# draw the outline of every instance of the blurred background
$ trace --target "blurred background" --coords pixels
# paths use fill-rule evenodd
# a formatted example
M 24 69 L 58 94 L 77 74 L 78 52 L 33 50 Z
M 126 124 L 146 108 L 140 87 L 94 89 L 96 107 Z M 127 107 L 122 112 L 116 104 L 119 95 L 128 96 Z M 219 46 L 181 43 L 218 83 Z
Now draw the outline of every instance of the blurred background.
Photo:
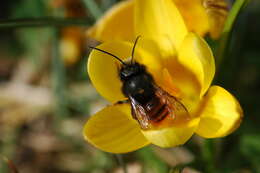
M 86 31 L 98 18 L 118 0 L 24 0 L 9 1 L 4 0 L 0 6 L 0 156 L 0 173 L 15 173 L 15 168 L 21 173 L 123 173 L 123 168 L 127 167 L 129 173 L 174 173 L 185 168 L 182 172 L 189 173 L 203 172 L 243 173 L 260 173 L 260 59 L 260 2 L 256 0 L 251 0 L 247 7 L 239 15 L 235 25 L 228 51 L 225 58 L 222 62 L 214 84 L 221 85 L 236 96 L 240 102 L 244 111 L 244 119 L 239 129 L 231 135 L 225 138 L 206 141 L 195 135 L 185 146 L 168 149 L 163 149 L 153 146 L 149 146 L 137 151 L 128 154 L 118 155 L 103 152 L 94 148 L 83 140 L 82 128 L 89 115 L 98 110 L 107 104 L 97 93 L 90 83 L 86 70 L 86 64 L 89 50 L 87 46 L 96 44 L 95 40 L 86 37 Z M 2 157 L 9 158 L 9 168 L 7 162 Z M 214 42 L 209 40 L 210 45 L 214 46 Z

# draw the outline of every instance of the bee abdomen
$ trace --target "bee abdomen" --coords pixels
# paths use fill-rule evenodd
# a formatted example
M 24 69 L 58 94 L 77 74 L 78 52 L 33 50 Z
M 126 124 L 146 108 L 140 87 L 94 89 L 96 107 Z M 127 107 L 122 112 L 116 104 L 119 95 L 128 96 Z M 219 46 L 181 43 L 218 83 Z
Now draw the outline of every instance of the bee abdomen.
M 169 113 L 169 111 L 166 104 L 160 104 L 154 107 L 153 108 L 149 113 L 149 119 L 154 122 L 158 122 L 157 123 L 163 120 Z

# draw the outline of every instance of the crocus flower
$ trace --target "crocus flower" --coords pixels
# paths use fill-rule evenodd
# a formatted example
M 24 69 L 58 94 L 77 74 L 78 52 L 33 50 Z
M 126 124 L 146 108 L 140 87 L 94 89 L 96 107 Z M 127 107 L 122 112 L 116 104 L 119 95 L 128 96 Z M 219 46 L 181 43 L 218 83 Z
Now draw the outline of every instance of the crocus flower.
M 130 104 L 113 104 L 127 99 L 122 92 L 122 83 L 118 74 L 118 70 L 122 64 L 113 57 L 96 50 L 94 50 L 90 53 L 88 63 L 88 70 L 89 76 L 94 86 L 101 95 L 111 103 L 111 104 L 95 114 L 88 120 L 84 128 L 84 135 L 85 139 L 96 147 L 107 152 L 122 153 L 133 151 L 150 144 L 154 144 L 161 147 L 172 147 L 183 144 L 194 134 L 198 135 L 205 138 L 212 138 L 223 137 L 234 131 L 240 125 L 242 114 L 242 110 L 237 100 L 227 91 L 219 86 L 210 86 L 215 72 L 215 65 L 213 56 L 211 50 L 207 44 L 201 37 L 196 34 L 188 32 L 186 25 L 179 11 L 171 0 L 137 0 L 133 2 L 134 10 L 132 15 L 134 19 L 134 25 L 128 17 L 125 22 L 125 26 L 117 25 L 117 20 L 110 22 L 114 23 L 113 27 L 107 28 L 111 34 L 116 35 L 117 29 L 113 30 L 116 24 L 119 28 L 127 28 L 126 26 L 132 25 L 134 32 L 130 32 L 130 30 L 122 30 L 117 34 L 127 36 L 129 40 L 133 40 L 139 35 L 141 36 L 135 50 L 134 61 L 144 65 L 146 69 L 153 77 L 155 84 L 176 98 L 187 109 L 188 113 L 176 118 L 176 121 L 170 126 L 159 128 L 146 130 L 142 129 L 137 121 L 132 118 Z M 105 42 L 97 47 L 113 54 L 125 61 L 129 60 L 133 46 L 133 42 L 112 40 Z M 130 35 L 125 35 L 125 32 Z
M 65 27 L 61 29 L 61 34 L 60 32 L 61 37 L 59 47 L 60 54 L 66 66 L 71 66 L 76 64 L 80 59 L 85 49 L 85 43 L 86 39 L 85 38 L 84 29 L 79 27 L 75 27 L 71 26 L 73 27 Z M 52 4 L 53 7 L 58 8 L 63 8 L 64 10 L 64 16 L 69 18 L 82 17 L 86 16 L 86 13 L 84 8 L 84 4 L 79 0 L 64 0 L 60 1 L 55 1 L 51 3 L 55 3 L 57 4 Z
M 229 10 L 228 5 L 225 0 L 171 0 L 175 5 L 184 20 L 184 22 L 188 31 L 193 32 L 201 36 L 208 34 L 214 39 L 218 39 L 223 29 L 226 18 Z M 109 10 L 92 28 L 87 31 L 88 35 L 100 41 L 107 41 L 116 39 L 121 40 L 132 41 L 134 35 L 136 35 L 136 22 L 134 13 L 137 9 L 134 4 L 134 0 L 126 0 L 117 4 Z M 170 20 L 175 20 L 174 18 Z

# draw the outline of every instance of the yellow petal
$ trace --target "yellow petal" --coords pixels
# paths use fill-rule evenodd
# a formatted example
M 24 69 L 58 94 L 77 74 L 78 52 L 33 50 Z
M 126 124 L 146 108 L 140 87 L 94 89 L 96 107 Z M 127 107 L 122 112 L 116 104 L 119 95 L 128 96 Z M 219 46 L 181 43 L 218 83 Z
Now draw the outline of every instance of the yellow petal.
M 127 41 L 131 41 L 135 39 L 134 32 L 133 9 L 134 11 L 133 4 L 134 1 L 128 0 L 120 2 L 113 7 L 100 19 L 98 21 L 93 27 L 88 30 L 87 34 L 92 37 L 100 41 L 123 40 Z
M 161 87 L 172 95 L 178 98 L 180 102 L 184 105 L 190 114 L 193 115 L 193 112 L 197 110 L 197 108 L 200 98 L 200 86 L 198 81 L 195 75 L 188 69 L 178 62 L 176 57 L 169 57 L 169 58 L 163 60 L 163 67 L 165 67 L 162 71 L 161 79 L 163 80 L 163 85 L 162 83 Z
M 135 0 L 134 18 L 135 16 L 134 21 L 135 35 L 139 35 L 152 38 L 156 40 L 160 45 L 164 45 L 165 39 L 160 40 L 160 38 L 166 37 L 171 40 L 175 47 L 178 48 L 187 33 L 187 30 L 184 22 L 178 10 L 172 1 L 173 0 Z
M 222 88 L 218 86 L 214 86 L 209 89 L 209 90 L 203 99 L 202 102 L 200 115 L 201 119 L 199 126 L 196 132 L 199 135 L 206 138 L 213 138 L 226 136 L 228 135 L 238 128 L 241 122 L 242 118 L 243 115 L 242 110 L 238 102 L 229 92 Z
M 118 153 L 124 153 L 136 150 L 148 144 L 150 144 L 143 135 L 140 130 L 139 125 L 135 120 L 131 118 L 130 108 L 129 104 L 116 104 L 118 105 L 108 106 L 99 112 L 94 115 L 89 119 L 85 125 L 83 134 L 86 140 L 96 147 L 102 150 L 107 152 Z
M 187 35 L 182 43 L 179 51 L 178 60 L 182 65 L 188 69 L 195 75 L 199 82 L 201 87 L 201 90 L 200 95 L 202 96 L 208 89 L 211 83 L 215 73 L 215 63 L 213 55 L 210 48 L 204 40 L 198 36 L 192 33 L 187 34 Z
M 209 33 L 209 23 L 208 16 L 206 12 L 206 9 L 203 7 L 202 0 L 173 0 L 184 19 L 186 25 L 188 30 L 192 32 L 194 32 L 202 36 L 204 36 L 208 31 Z
M 125 96 L 122 94 L 121 90 L 122 84 L 119 78 L 118 71 L 119 65 L 120 67 L 120 62 L 111 56 L 96 50 L 92 50 L 89 56 L 88 63 L 88 73 L 93 85 L 102 96 L 109 101 L 113 103 L 118 101 L 120 100 L 124 100 Z M 129 57 L 131 54 L 131 49 L 132 49 L 131 45 L 125 42 L 121 42 L 117 41 L 119 42 L 107 42 L 96 47 L 111 53 L 117 56 L 122 60 Z
M 142 130 L 142 132 L 147 139 L 152 143 L 161 147 L 172 147 L 184 144 L 194 133 L 197 127 L 199 122 L 199 118 L 195 118 L 188 123 L 184 125 L 180 126 L 175 126 L 168 128 L 159 129 L 153 130 Z

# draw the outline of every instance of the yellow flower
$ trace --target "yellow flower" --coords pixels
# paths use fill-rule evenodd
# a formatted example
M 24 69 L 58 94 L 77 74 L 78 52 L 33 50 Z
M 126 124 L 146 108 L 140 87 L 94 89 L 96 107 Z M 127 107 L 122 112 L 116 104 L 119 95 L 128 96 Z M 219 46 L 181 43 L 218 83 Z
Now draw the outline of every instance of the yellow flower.
M 78 62 L 82 55 L 84 51 L 84 45 L 85 41 L 84 36 L 84 31 L 81 29 L 83 28 L 73 27 L 68 27 L 61 30 L 61 37 L 59 47 L 60 53 L 63 60 L 66 66 L 69 66 L 74 65 Z
M 184 20 L 185 24 L 189 32 L 194 32 L 201 36 L 204 36 L 209 33 L 212 38 L 215 39 L 219 38 L 223 28 L 228 12 L 228 6 L 225 0 L 170 0 L 174 2 Z M 134 20 L 135 16 L 134 14 L 136 10 L 134 3 L 134 0 L 126 0 L 117 4 L 106 13 L 92 28 L 88 30 L 88 35 L 100 41 L 106 41 L 118 39 L 118 40 L 133 41 L 134 35 L 136 35 L 135 25 L 137 25 Z
M 76 64 L 80 59 L 85 49 L 85 44 L 86 40 L 85 38 L 84 29 L 79 27 L 75 27 L 71 26 L 73 27 L 65 27 L 61 29 L 61 34 L 60 32 L 61 37 L 59 47 L 60 54 L 66 66 L 72 66 Z M 86 13 L 84 9 L 84 4 L 82 4 L 81 0 L 63 0 L 59 1 L 50 1 L 55 4 L 51 4 L 53 8 L 63 8 L 65 17 L 73 18 L 78 17 L 82 17 L 86 16 Z
M 239 126 L 242 116 L 242 110 L 236 99 L 227 91 L 219 86 L 210 86 L 215 72 L 215 67 L 214 58 L 210 49 L 207 44 L 200 36 L 188 32 L 181 15 L 175 5 L 171 0 L 136 0 L 134 5 L 135 31 L 135 35 L 128 35 L 129 40 L 133 40 L 137 35 L 141 35 L 135 50 L 134 61 L 144 65 L 146 69 L 153 77 L 155 84 L 173 96 L 184 106 L 188 113 L 176 118 L 176 120 L 173 124 L 153 129 L 146 130 L 142 129 L 137 121 L 131 116 L 131 108 L 129 104 L 113 104 L 106 107 L 92 116 L 87 122 L 84 128 L 84 136 L 86 140 L 98 148 L 107 152 L 122 153 L 133 151 L 152 143 L 161 147 L 171 147 L 183 144 L 194 134 L 207 138 L 223 137 L 231 133 Z M 89 56 L 88 65 L 88 73 L 93 84 L 99 93 L 112 104 L 127 99 L 122 92 L 122 82 L 119 77 L 119 69 L 122 65 L 118 60 L 113 57 L 96 50 L 93 50 Z M 97 48 L 107 51 L 126 61 L 131 57 L 131 52 L 133 48 L 133 43 L 124 41 L 109 41 L 98 46 Z M 109 32 L 115 32 L 111 27 Z M 129 22 L 125 21 L 125 25 Z M 122 30 L 119 34 L 123 34 Z

